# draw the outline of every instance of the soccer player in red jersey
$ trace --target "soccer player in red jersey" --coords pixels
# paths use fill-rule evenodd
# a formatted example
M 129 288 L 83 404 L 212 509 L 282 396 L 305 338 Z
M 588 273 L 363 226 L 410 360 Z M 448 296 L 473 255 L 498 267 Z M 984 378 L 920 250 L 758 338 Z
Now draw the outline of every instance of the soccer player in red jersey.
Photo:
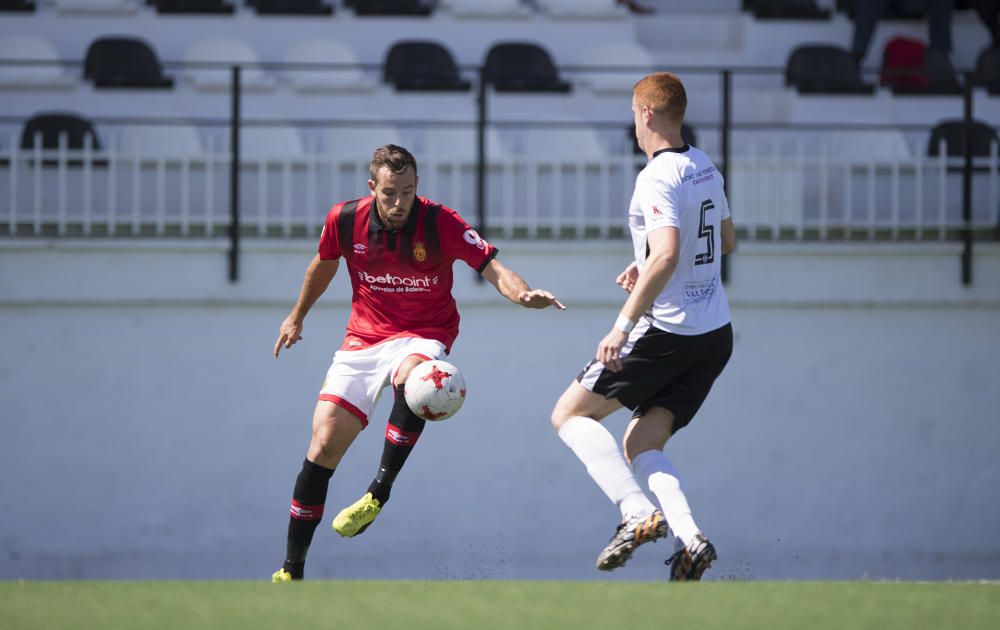
M 348 447 L 366 425 L 384 387 L 391 384 L 395 397 L 386 428 L 382 457 L 376 476 L 363 497 L 340 512 L 332 526 L 343 537 L 352 537 L 366 530 L 388 500 L 393 483 L 426 423 L 408 408 L 402 391 L 409 372 L 422 361 L 444 358 L 458 334 L 459 315 L 451 292 L 453 281 L 452 264 L 460 259 L 481 274 L 507 299 L 526 308 L 564 307 L 550 292 L 532 288 L 518 275 L 496 259 L 497 249 L 482 238 L 454 210 L 416 195 L 418 181 L 416 160 L 405 148 L 389 144 L 375 150 L 371 163 L 370 196 L 335 205 L 327 216 L 316 255 L 308 267 L 297 303 L 280 327 L 273 356 L 302 339 L 303 320 L 314 303 L 323 294 L 344 260 L 352 286 L 352 307 L 344 341 L 326 375 L 313 416 L 311 442 L 293 490 L 285 563 L 272 577 L 274 583 L 302 579 L 307 551 L 323 513 L 329 480 Z

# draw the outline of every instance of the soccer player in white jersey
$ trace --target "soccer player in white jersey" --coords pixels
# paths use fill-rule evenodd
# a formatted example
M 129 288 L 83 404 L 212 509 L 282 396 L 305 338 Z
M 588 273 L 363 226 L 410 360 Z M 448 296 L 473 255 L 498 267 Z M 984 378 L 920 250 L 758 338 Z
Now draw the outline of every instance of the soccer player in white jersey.
M 671 530 L 678 540 L 675 553 L 668 559 L 671 580 L 698 580 L 716 557 L 715 548 L 695 523 L 677 471 L 662 451 L 668 439 L 691 421 L 731 356 L 733 339 L 728 303 L 721 281 L 721 256 L 735 249 L 736 238 L 720 173 L 703 152 L 683 142 L 680 131 L 686 107 L 685 88 L 675 75 L 665 72 L 648 75 L 635 84 L 632 103 L 638 144 L 650 161 L 637 177 L 628 217 L 636 259 L 616 279 L 629 294 L 610 331 L 599 343 L 595 355 L 560 398 L 552 413 L 552 423 L 559 436 L 586 466 L 588 473 L 620 510 L 622 520 L 614 536 L 597 558 L 597 569 L 611 570 L 623 565 L 639 545 L 667 536 Z M 634 412 L 624 437 L 624 455 L 612 435 L 600 421 L 622 406 Z M 641 489 L 637 480 L 645 481 L 660 505 L 659 510 Z

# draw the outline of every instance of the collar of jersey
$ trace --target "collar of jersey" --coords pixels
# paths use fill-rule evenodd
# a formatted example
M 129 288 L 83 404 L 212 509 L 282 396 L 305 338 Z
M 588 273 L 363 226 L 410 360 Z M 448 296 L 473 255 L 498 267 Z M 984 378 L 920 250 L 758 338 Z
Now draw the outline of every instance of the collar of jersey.
M 664 148 L 654 152 L 653 157 L 654 158 L 663 153 L 668 153 L 666 152 L 675 153 L 681 153 L 685 152 L 689 150 L 690 145 L 686 143 L 682 147 L 668 148 Z
M 377 210 L 377 203 L 374 197 L 371 197 L 369 225 L 369 233 L 378 233 L 384 231 L 388 231 L 382 222 Z M 421 202 L 420 197 L 415 197 L 414 203 L 406 223 L 401 231 L 407 233 L 411 233 L 415 230 L 416 218 Z

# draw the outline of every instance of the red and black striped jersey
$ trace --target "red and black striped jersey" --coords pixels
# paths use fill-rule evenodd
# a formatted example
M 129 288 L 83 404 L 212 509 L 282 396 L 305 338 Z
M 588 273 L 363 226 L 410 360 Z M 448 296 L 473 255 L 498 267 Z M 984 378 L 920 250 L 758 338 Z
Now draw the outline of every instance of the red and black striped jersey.
M 349 350 L 367 347 L 393 338 L 418 337 L 439 340 L 449 350 L 458 333 L 459 315 L 452 293 L 454 261 L 462 260 L 480 273 L 496 255 L 497 249 L 484 240 L 453 209 L 417 196 L 405 227 L 396 231 L 387 230 L 379 219 L 373 196 L 336 204 L 328 214 L 318 247 L 321 260 L 344 259 L 352 284 L 352 310 L 341 349 Z

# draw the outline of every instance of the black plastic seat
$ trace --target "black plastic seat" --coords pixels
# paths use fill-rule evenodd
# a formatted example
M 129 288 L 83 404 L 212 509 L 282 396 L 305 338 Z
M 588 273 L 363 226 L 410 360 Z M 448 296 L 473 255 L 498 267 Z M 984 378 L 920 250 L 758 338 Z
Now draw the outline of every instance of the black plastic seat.
M 384 66 L 384 79 L 398 90 L 415 91 L 467 91 L 471 86 L 470 82 L 461 78 L 457 66 L 448 50 L 438 43 L 421 41 L 396 42 L 388 52 Z
M 35 2 L 23 0 L 0 0 L 0 12 L 34 12 L 36 8 Z
M 571 91 L 571 84 L 560 79 L 556 68 L 549 54 L 539 45 L 528 43 L 504 43 L 494 45 L 488 52 L 485 64 L 485 79 L 499 92 L 551 92 L 564 93 Z
M 218 15 L 222 14 L 226 15 L 235 13 L 235 7 L 224 0 L 153 0 L 159 14 L 201 14 Z
M 925 15 L 927 10 L 911 11 L 900 11 L 891 3 L 886 3 L 881 19 L 894 20 L 921 20 Z M 854 18 L 854 3 L 859 0 L 836 0 L 836 10 L 845 13 L 852 21 Z M 955 9 L 959 8 L 957 2 Z
M 694 129 L 686 123 L 682 123 L 681 132 L 681 136 L 684 142 L 692 146 L 698 146 L 697 139 L 697 135 Z M 637 154 L 645 154 L 640 147 L 635 136 L 635 124 L 627 126 L 626 131 L 627 137 L 633 142 L 633 153 Z
M 345 6 L 351 7 L 357 16 L 429 16 L 432 12 L 432 6 L 428 3 L 417 0 L 345 0 Z
M 785 80 L 786 85 L 795 87 L 800 94 L 873 94 L 875 89 L 874 85 L 868 84 L 861 79 L 860 72 L 847 50 L 832 45 L 804 45 L 796 48 L 791 54 L 786 65 Z
M 101 146 L 98 136 L 90 121 L 72 113 L 52 113 L 37 114 L 26 122 L 22 130 L 20 146 L 24 150 L 30 150 L 34 148 L 36 134 L 41 133 L 41 149 L 59 149 L 59 138 L 61 134 L 65 134 L 67 139 L 67 148 L 73 150 L 84 149 L 84 136 L 91 135 L 91 148 L 96 151 L 100 150 Z
M 332 15 L 334 11 L 333 7 L 319 0 L 254 0 L 246 4 L 254 6 L 258 15 Z
M 943 138 L 945 142 L 948 157 L 959 157 L 964 156 L 965 146 L 964 121 L 959 119 L 952 119 L 939 122 L 932 130 L 928 143 L 927 156 L 938 156 L 940 152 L 940 143 Z M 995 128 L 988 124 L 974 119 L 972 131 L 972 156 L 977 157 L 988 157 L 990 153 L 990 145 L 994 142 L 1000 142 L 1000 138 Z
M 173 79 L 163 75 L 162 67 L 155 53 L 149 45 L 139 39 L 122 37 L 105 37 L 95 40 L 88 49 L 84 65 L 84 78 L 94 81 L 95 88 L 171 88 L 174 84 Z
M 985 86 L 991 96 L 1000 94 L 1000 48 L 988 48 L 983 50 L 977 58 L 976 69 L 976 77 L 979 84 Z
M 831 12 L 827 9 L 822 8 L 816 4 L 815 0 L 743 0 L 743 9 L 752 12 L 757 19 L 786 19 L 809 20 L 824 20 L 830 18 Z

